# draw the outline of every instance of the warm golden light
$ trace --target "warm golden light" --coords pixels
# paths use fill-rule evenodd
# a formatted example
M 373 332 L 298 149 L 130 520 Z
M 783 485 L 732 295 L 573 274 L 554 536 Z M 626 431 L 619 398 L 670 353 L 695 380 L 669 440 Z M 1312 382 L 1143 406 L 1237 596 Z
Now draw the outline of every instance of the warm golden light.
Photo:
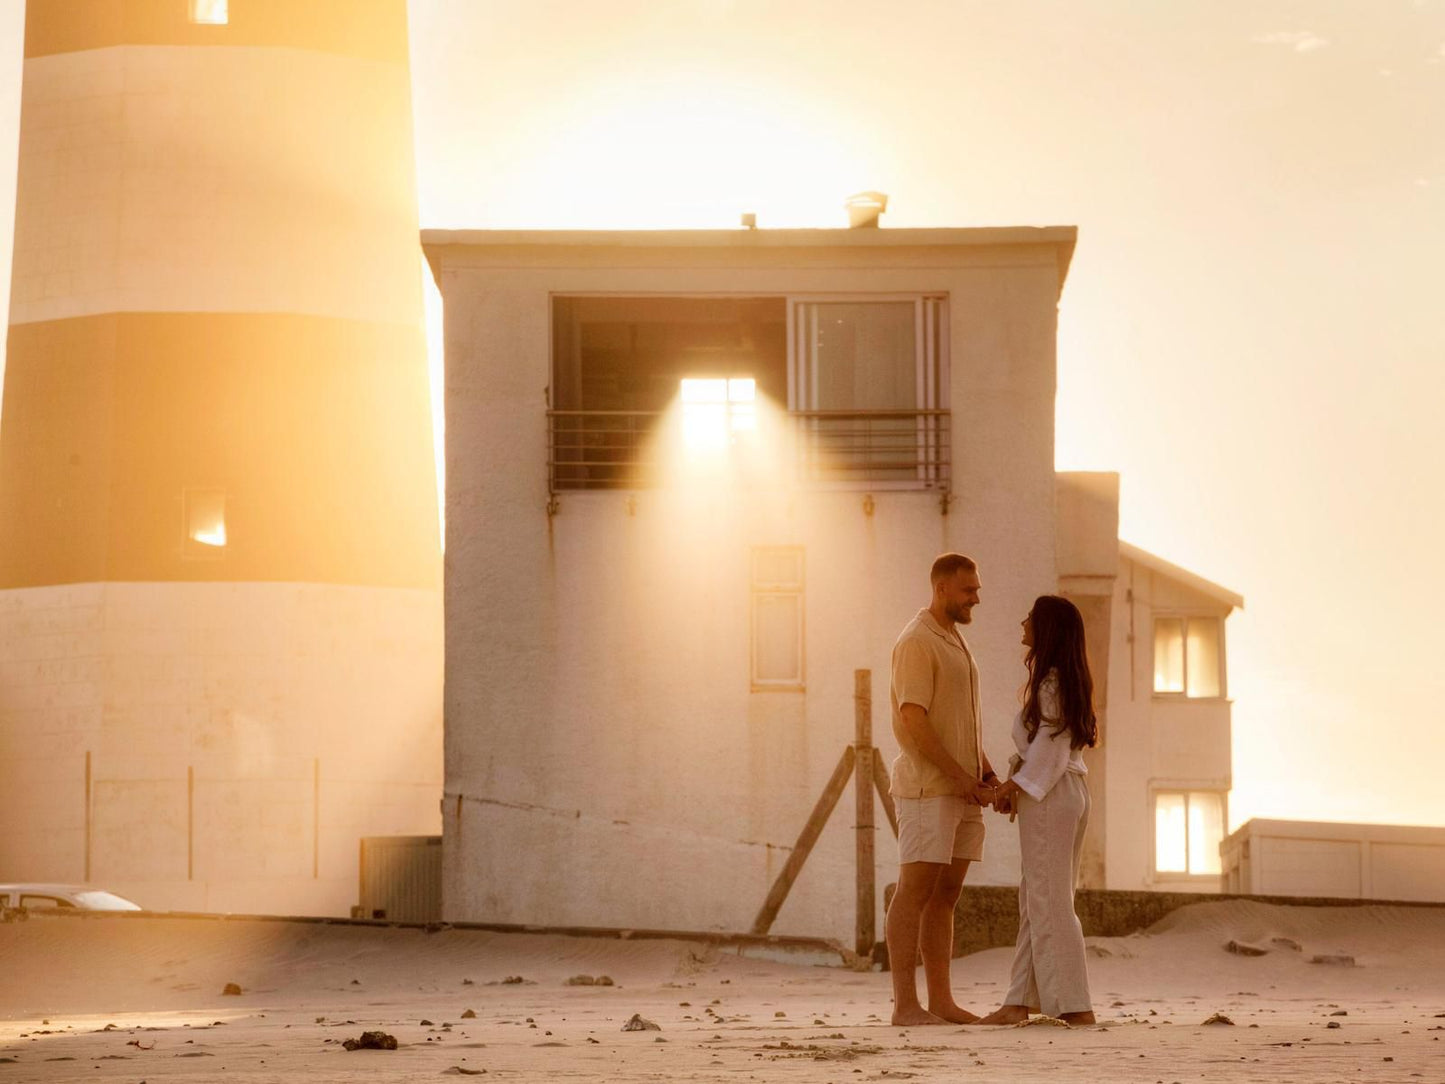
M 751 378 L 683 378 L 680 383 L 684 445 L 690 451 L 719 451 L 730 442 L 730 433 L 755 430 L 757 426 L 755 380 Z
M 198 24 L 217 25 L 225 25 L 229 22 L 228 0 L 191 0 L 191 21 Z
M 224 548 L 227 544 L 225 508 L 225 494 L 217 490 L 188 490 L 185 495 L 185 525 L 188 550 L 195 556 L 202 556 Z

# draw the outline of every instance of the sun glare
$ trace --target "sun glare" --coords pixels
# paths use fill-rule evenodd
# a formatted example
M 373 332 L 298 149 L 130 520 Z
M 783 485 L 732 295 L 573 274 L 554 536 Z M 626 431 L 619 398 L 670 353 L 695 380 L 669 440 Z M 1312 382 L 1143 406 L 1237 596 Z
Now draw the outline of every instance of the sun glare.
M 733 433 L 757 430 L 755 379 L 749 378 L 683 378 L 680 385 L 684 446 L 691 451 L 719 451 L 730 445 Z

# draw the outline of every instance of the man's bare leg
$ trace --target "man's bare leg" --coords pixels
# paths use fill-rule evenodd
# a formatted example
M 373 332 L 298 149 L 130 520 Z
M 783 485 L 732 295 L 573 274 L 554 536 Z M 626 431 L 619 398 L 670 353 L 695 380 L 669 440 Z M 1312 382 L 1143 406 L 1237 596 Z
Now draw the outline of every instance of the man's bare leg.
M 923 909 L 921 917 L 920 944 L 928 996 L 927 1011 L 946 1021 L 963 1024 L 975 1023 L 979 1017 L 957 1005 L 952 992 L 950 980 L 956 906 L 969 864 L 968 860 L 954 859 L 949 866 L 943 868 Z
M 901 864 L 897 887 L 888 909 L 885 921 L 885 934 L 893 983 L 894 1007 L 891 1022 L 895 1025 L 935 1025 L 947 1023 L 943 1019 L 924 1010 L 918 998 L 915 973 L 918 962 L 921 918 L 926 904 L 932 895 L 937 881 L 948 867 L 937 863 L 914 862 Z

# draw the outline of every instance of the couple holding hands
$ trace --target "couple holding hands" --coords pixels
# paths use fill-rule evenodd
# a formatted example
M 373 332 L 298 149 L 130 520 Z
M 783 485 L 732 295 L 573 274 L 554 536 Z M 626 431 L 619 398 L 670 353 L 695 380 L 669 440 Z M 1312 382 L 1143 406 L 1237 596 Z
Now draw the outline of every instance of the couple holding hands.
M 886 918 L 886 936 L 894 989 L 893 1024 L 1014 1024 L 1039 1011 L 1072 1024 L 1093 1024 L 1083 933 L 1072 903 L 1090 803 L 1082 750 L 1095 744 L 1097 733 L 1082 616 L 1073 604 L 1060 596 L 1040 596 L 1022 623 L 1027 679 L 1012 732 L 1015 749 L 1006 781 L 1001 781 L 983 751 L 978 668 L 956 626 L 969 624 L 982 585 L 975 560 L 950 552 L 937 558 L 931 570 L 932 600 L 902 631 L 893 649 L 891 685 L 892 726 L 901 751 L 892 766 L 890 788 L 898 815 L 900 874 Z M 956 1004 L 950 982 L 955 908 L 969 864 L 982 858 L 985 805 L 1018 820 L 1020 836 L 1020 928 L 1008 991 L 1000 1008 L 981 1018 Z M 927 1004 L 920 1003 L 914 974 L 921 955 L 925 975 Z

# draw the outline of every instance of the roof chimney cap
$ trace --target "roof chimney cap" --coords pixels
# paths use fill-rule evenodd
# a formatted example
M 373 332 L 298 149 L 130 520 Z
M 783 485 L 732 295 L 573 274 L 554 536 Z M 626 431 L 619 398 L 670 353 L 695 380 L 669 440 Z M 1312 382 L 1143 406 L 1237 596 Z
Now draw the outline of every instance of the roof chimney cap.
M 850 228 L 877 228 L 879 216 L 887 210 L 888 195 L 874 191 L 868 191 L 851 195 L 845 202 L 845 207 L 848 211 Z

